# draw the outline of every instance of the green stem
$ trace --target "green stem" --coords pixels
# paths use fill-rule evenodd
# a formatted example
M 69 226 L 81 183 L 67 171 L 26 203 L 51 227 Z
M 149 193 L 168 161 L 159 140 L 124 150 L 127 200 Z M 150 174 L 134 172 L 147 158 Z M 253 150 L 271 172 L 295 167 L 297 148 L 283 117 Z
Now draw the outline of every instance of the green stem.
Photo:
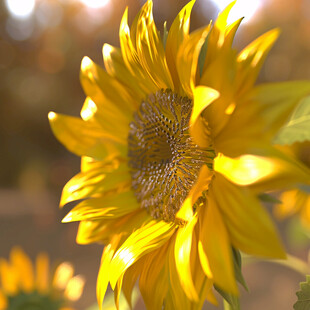
M 237 298 L 235 299 L 234 306 L 233 306 L 227 301 L 223 298 L 223 302 L 224 310 L 238 310 L 242 309 L 240 307 L 239 299 Z
M 302 260 L 292 255 L 287 254 L 287 260 L 270 260 L 259 258 L 255 258 L 247 255 L 243 255 L 243 262 L 246 263 L 258 262 L 261 261 L 275 263 L 284 266 L 288 267 L 303 275 L 308 274 L 310 274 L 310 265 L 305 262 Z
M 229 303 L 223 298 L 223 302 L 224 310 L 231 310 L 231 307 Z

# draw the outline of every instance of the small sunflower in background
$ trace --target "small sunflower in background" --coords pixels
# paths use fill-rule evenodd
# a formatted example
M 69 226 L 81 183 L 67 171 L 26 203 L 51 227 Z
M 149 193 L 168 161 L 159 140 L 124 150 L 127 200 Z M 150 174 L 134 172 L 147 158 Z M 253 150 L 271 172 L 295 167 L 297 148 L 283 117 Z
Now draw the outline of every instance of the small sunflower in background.
M 281 203 L 275 206 L 274 213 L 277 218 L 282 219 L 295 215 L 299 215 L 300 220 L 304 227 L 310 230 L 310 190 L 309 186 L 302 185 L 296 189 L 292 189 L 284 192 L 280 195 L 279 199 Z M 310 169 L 310 141 L 305 141 L 292 144 L 294 145 L 282 147 L 289 153 L 290 153 L 305 164 Z
M 81 119 L 50 112 L 49 117 L 53 133 L 69 150 L 81 157 L 81 171 L 64 186 L 60 206 L 82 199 L 64 218 L 64 222 L 80 221 L 77 242 L 83 244 L 98 242 L 105 244 L 97 284 L 97 294 L 100 308 L 109 283 L 114 291 L 116 306 L 122 290 L 130 305 L 132 289 L 137 281 L 147 309 L 201 309 L 205 300 L 217 304 L 212 288 L 214 286 L 221 292 L 238 295 L 236 279 L 242 282 L 236 268 L 239 263 L 239 251 L 254 255 L 272 258 L 285 258 L 285 253 L 273 224 L 257 197 L 261 192 L 284 187 L 293 187 L 296 183 L 309 181 L 307 167 L 272 146 L 272 139 L 301 99 L 310 93 L 310 81 L 254 85 L 265 58 L 280 33 L 278 29 L 271 30 L 254 41 L 239 53 L 231 45 L 242 18 L 230 24 L 226 20 L 234 3 L 230 4 L 219 16 L 215 23 L 189 33 L 191 11 L 195 1 L 189 2 L 179 13 L 168 32 L 160 35 L 153 20 L 152 1 L 148 0 L 129 28 L 126 9 L 120 25 L 120 48 L 106 44 L 102 47 L 105 70 L 86 57 L 82 60 L 80 80 L 87 97 L 81 112 Z
M 74 276 L 74 270 L 71 264 L 66 262 L 59 264 L 53 273 L 50 270 L 48 254 L 41 253 L 36 257 L 35 265 L 20 247 L 14 247 L 10 253 L 10 258 L 8 261 L 2 258 L 0 260 L 0 310 L 74 310 L 69 306 L 73 302 L 79 299 L 83 291 L 84 283 L 83 277 L 79 275 Z

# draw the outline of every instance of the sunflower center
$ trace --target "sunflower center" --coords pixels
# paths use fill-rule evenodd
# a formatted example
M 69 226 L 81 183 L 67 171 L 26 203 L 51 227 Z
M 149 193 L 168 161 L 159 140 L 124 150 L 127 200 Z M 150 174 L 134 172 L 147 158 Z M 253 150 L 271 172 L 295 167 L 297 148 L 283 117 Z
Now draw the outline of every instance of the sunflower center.
M 64 299 L 54 298 L 51 296 L 42 294 L 36 291 L 34 291 L 30 293 L 25 293 L 21 292 L 16 295 L 8 297 L 8 306 L 7 310 L 57 310 L 61 308 L 64 304 Z
M 134 120 L 130 125 L 128 140 L 129 149 L 128 154 L 132 180 L 132 187 L 138 200 L 143 208 L 147 209 L 151 216 L 157 219 L 162 219 L 166 221 L 175 221 L 175 216 L 196 180 L 200 169 L 203 164 L 208 165 L 212 170 L 212 164 L 215 154 L 212 148 L 201 148 L 195 144 L 189 132 L 189 122 L 193 105 L 192 100 L 186 97 L 181 97 L 169 90 L 161 90 L 151 95 L 141 103 L 139 110 L 134 114 Z

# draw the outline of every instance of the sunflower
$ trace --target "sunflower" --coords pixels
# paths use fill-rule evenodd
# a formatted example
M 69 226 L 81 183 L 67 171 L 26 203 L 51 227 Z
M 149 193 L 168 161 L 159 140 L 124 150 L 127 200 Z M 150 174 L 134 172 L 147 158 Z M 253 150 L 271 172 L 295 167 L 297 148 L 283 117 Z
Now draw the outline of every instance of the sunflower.
M 274 212 L 276 217 L 280 219 L 283 219 L 293 215 L 298 214 L 300 218 L 302 224 L 310 230 L 310 197 L 309 186 L 303 185 L 296 189 L 292 189 L 284 192 L 280 195 L 280 199 L 281 203 L 275 206 Z M 297 142 L 290 146 L 283 147 L 287 152 L 291 153 L 308 167 L 310 167 L 310 141 L 305 141 L 303 142 Z
M 74 271 L 72 265 L 66 262 L 59 264 L 52 276 L 49 270 L 49 258 L 45 253 L 41 253 L 37 256 L 35 265 L 34 267 L 30 259 L 20 247 L 14 247 L 10 253 L 10 261 L 0 258 L 0 310 L 54 310 L 73 310 L 72 308 L 68 308 L 68 304 L 79 299 L 82 293 L 84 284 L 84 279 L 80 276 L 73 276 Z
M 147 309 L 200 309 L 206 299 L 213 303 L 217 303 L 212 289 L 213 285 L 227 293 L 238 295 L 233 258 L 238 251 L 271 258 L 285 258 L 285 253 L 272 222 L 257 197 L 260 192 L 284 186 L 294 186 L 296 182 L 307 180 L 306 168 L 300 163 L 271 146 L 272 138 L 302 97 L 310 93 L 310 82 L 292 82 L 254 86 L 257 76 L 265 58 L 279 34 L 278 28 L 267 32 L 238 53 L 232 47 L 233 38 L 242 19 L 228 25 L 227 18 L 234 3 L 230 4 L 218 17 L 214 24 L 189 33 L 191 11 L 195 1 L 189 2 L 179 13 L 168 31 L 161 37 L 153 20 L 151 0 L 144 5 L 129 28 L 127 8 L 120 23 L 120 48 L 105 44 L 103 48 L 104 69 L 86 57 L 82 60 L 80 80 L 87 97 L 81 111 L 81 119 L 50 112 L 49 117 L 53 133 L 69 150 L 81 157 L 81 171 L 65 185 L 60 202 L 61 207 L 72 201 L 83 200 L 68 213 L 63 222 L 80 221 L 77 242 L 83 244 L 98 242 L 105 244 L 98 276 L 97 289 L 98 301 L 101 305 L 109 283 L 114 291 L 116 306 L 122 290 L 130 305 L 132 290 L 137 280 Z

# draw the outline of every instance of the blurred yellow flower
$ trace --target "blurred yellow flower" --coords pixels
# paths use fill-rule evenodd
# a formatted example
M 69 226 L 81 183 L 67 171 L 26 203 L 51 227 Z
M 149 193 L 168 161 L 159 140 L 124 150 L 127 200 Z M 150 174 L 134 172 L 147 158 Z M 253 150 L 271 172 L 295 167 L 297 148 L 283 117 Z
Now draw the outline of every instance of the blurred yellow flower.
M 274 211 L 276 218 L 283 219 L 296 214 L 299 214 L 302 224 L 306 227 L 310 229 L 310 190 L 309 186 L 303 190 L 302 186 L 298 189 L 294 189 L 283 192 L 280 197 L 281 204 L 276 205 Z M 310 141 L 306 141 L 304 142 L 297 142 L 290 146 L 285 146 L 286 151 L 291 153 L 308 167 L 310 167 Z M 310 180 L 310 174 L 309 177 Z
M 148 0 L 129 28 L 126 9 L 120 27 L 120 49 L 106 44 L 102 47 L 105 70 L 86 57 L 82 60 L 80 80 L 87 97 L 81 112 L 81 119 L 50 112 L 49 117 L 53 133 L 69 150 L 81 157 L 81 172 L 71 179 L 64 187 L 60 205 L 83 199 L 65 218 L 63 222 L 80 221 L 77 243 L 101 242 L 105 244 L 97 285 L 98 302 L 101 306 L 109 282 L 114 292 L 117 305 L 121 289 L 130 303 L 132 289 L 137 279 L 147 309 L 196 309 L 200 309 L 205 299 L 217 304 L 212 289 L 213 284 L 229 293 L 238 294 L 233 263 L 233 248 L 250 254 L 275 258 L 284 258 L 285 254 L 272 222 L 257 198 L 257 193 L 294 184 L 308 177 L 304 166 L 271 146 L 272 139 L 301 98 L 310 93 L 310 82 L 292 82 L 254 86 L 257 76 L 267 54 L 279 34 L 277 29 L 269 31 L 238 53 L 232 47 L 233 38 L 242 19 L 228 25 L 227 18 L 233 3 L 222 12 L 214 24 L 189 33 L 191 11 L 195 1 L 189 2 L 180 12 L 162 40 L 153 19 L 152 1 Z
M 74 310 L 69 306 L 70 302 L 78 300 L 82 293 L 84 285 L 84 279 L 80 276 L 74 276 L 74 271 L 72 265 L 68 263 L 60 263 L 52 275 L 49 269 L 49 258 L 44 252 L 37 256 L 35 265 L 33 265 L 30 259 L 21 248 L 15 247 L 11 250 L 9 262 L 1 257 L 0 262 L 0 310 L 31 310 L 35 309 L 58 310 Z

